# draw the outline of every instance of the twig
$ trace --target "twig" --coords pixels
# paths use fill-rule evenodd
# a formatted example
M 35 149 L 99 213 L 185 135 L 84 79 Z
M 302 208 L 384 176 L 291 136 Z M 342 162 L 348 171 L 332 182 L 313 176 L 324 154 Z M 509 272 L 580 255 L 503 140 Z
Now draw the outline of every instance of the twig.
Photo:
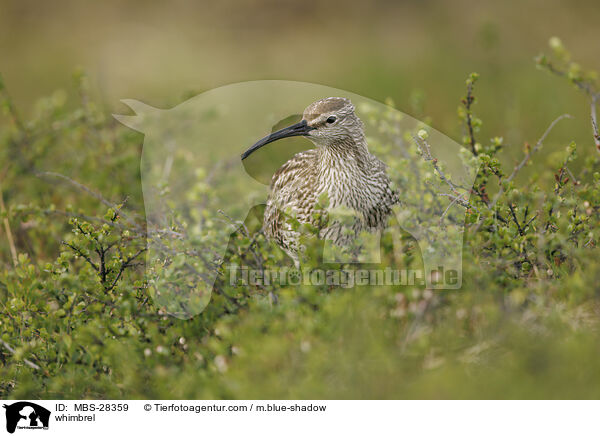
M 580 184 L 580 181 L 578 180 L 577 179 L 569 168 L 565 165 L 564 167 L 567 172 L 573 181 L 573 185 L 575 186 Z
M 591 99 L 591 120 L 593 131 L 594 142 L 597 150 L 600 154 L 600 134 L 598 126 L 596 108 L 599 97 L 600 99 L 600 94 L 594 94 Z
M 515 212 L 513 204 L 509 204 L 509 209 L 511 213 L 512 219 L 513 217 L 513 222 L 516 224 L 518 232 L 519 232 L 520 236 L 524 236 L 524 232 L 520 224 Z
M 42 370 L 42 368 L 38 365 L 31 361 L 27 359 L 23 359 L 23 362 L 28 366 L 33 369 L 38 370 Z M 12 355 L 16 354 L 16 350 L 9 345 L 8 343 L 1 339 L 0 338 L 0 342 Z
M 466 122 L 468 130 L 469 136 L 469 144 L 474 155 L 478 155 L 476 148 L 476 140 L 474 136 L 474 130 L 472 122 L 472 118 L 471 106 L 475 99 L 472 94 L 473 86 L 473 82 L 469 81 L 467 88 L 467 94 L 466 99 L 462 101 L 467 111 L 466 116 Z
M 460 193 L 456 190 L 459 188 L 467 191 L 467 188 L 456 184 L 447 178 L 443 171 L 439 168 L 438 164 L 438 160 L 431 155 L 430 147 L 428 143 L 425 139 L 421 139 L 413 136 L 414 139 L 421 150 L 426 161 L 431 161 L 434 168 L 440 177 L 451 189 L 455 194 L 460 195 Z
M 35 175 L 41 177 L 48 176 L 60 178 L 68 182 L 79 189 L 87 193 L 98 200 L 103 204 L 108 207 L 114 209 L 116 214 L 118 212 L 125 220 L 132 224 L 135 224 L 134 220 L 128 217 L 128 215 L 123 212 L 120 207 L 106 199 L 102 195 L 95 192 L 86 186 L 76 181 L 69 177 L 59 173 L 51 172 L 40 172 Z
M 525 230 L 538 216 L 537 212 L 528 222 L 523 225 L 523 230 Z
M 85 254 L 77 247 L 62 240 L 62 244 L 70 248 L 83 258 L 92 266 L 94 270 L 98 271 L 100 270 L 98 266 L 90 259 L 90 257 Z
M 465 193 L 458 192 L 458 188 L 468 192 L 468 189 L 451 181 L 444 173 L 441 169 L 438 164 L 438 160 L 431 155 L 431 151 L 430 147 L 428 143 L 425 139 L 419 137 L 413 136 L 413 138 L 421 151 L 423 155 L 424 160 L 432 162 L 432 166 L 438 174 L 441 179 L 450 187 L 451 191 L 455 194 L 458 199 L 457 202 L 464 207 L 468 208 L 472 208 L 471 204 L 467 200 L 461 199 Z
M 593 88 L 591 84 L 581 79 L 571 79 L 572 83 L 575 85 L 585 93 L 592 97 L 594 96 L 594 92 Z M 544 66 L 547 70 L 556 75 L 563 77 L 567 77 L 567 72 L 562 70 L 557 69 L 551 62 L 547 62 Z
M 562 187 L 568 183 L 568 179 L 569 178 L 565 179 L 565 175 L 566 171 L 565 170 L 565 166 L 564 166 L 559 169 L 559 171 L 556 175 L 555 174 L 556 186 L 554 191 L 557 196 L 560 192 Z
M 93 221 L 103 223 L 115 228 L 122 229 L 128 229 L 125 226 L 117 222 L 110 221 L 103 218 L 70 212 L 56 209 L 43 209 L 38 212 L 45 215 L 60 215 L 65 217 L 74 218 L 78 218 L 87 221 Z M 141 232 L 140 235 L 145 236 L 147 232 Z
M 512 181 L 523 167 L 528 163 L 534 153 L 538 151 L 542 147 L 543 143 L 549 134 L 558 122 L 566 118 L 570 119 L 573 117 L 568 114 L 563 114 L 556 118 L 549 126 L 543 134 L 536 143 L 534 147 L 527 153 L 519 164 L 515 167 L 513 171 L 510 175 L 506 180 L 508 182 Z M 490 209 L 494 207 L 501 196 L 505 192 L 501 184 L 499 191 L 490 205 Z
M 516 224 L 518 232 L 520 236 L 525 236 L 525 230 L 524 232 L 525 227 L 522 227 L 517 217 L 514 209 L 514 205 L 511 203 L 509 203 L 509 209 L 514 223 Z M 526 251 L 524 249 L 520 254 L 522 255 L 524 260 L 533 265 Z M 534 217 L 530 222 L 533 221 Z
M 466 208 L 471 208 L 477 212 L 479 212 L 478 208 L 472 205 L 465 200 L 464 197 L 466 195 L 466 191 L 465 193 L 457 195 L 456 196 L 451 194 L 442 193 L 438 193 L 439 196 L 444 196 L 448 197 L 452 199 L 452 201 L 448 206 L 441 218 L 443 218 L 452 204 L 457 203 Z
M 54 214 L 74 218 L 78 218 L 87 221 L 93 221 L 102 223 L 121 230 L 129 230 L 141 237 L 150 237 L 153 235 L 165 235 L 180 239 L 184 239 L 185 235 L 183 233 L 174 231 L 170 229 L 150 229 L 152 228 L 145 229 L 137 225 L 130 227 L 126 227 L 126 226 L 114 221 L 110 221 L 103 218 L 54 209 L 44 209 L 39 212 L 45 215 Z
M 18 264 L 18 258 L 13 236 L 12 234 L 8 217 L 5 217 L 3 220 L 5 231 L 7 235 L 7 238 L 14 266 L 16 267 Z M 0 181 L 0 212 L 5 215 L 6 209 L 5 204 L 3 198 L 3 194 L 2 187 Z
M 458 196 L 452 196 L 449 194 L 445 194 L 446 195 L 453 199 L 452 200 L 448 205 L 442 214 L 439 221 L 440 223 L 441 224 L 442 224 L 445 217 L 452 206 L 460 200 L 460 197 Z M 440 194 L 440 195 L 444 195 L 444 194 Z
M 557 123 L 563 119 L 567 118 L 569 119 L 574 118 L 568 114 L 563 114 L 555 119 L 550 125 L 544 133 L 537 142 L 535 146 L 529 151 L 523 159 L 514 169 L 510 176 L 506 180 L 509 182 L 513 180 L 518 173 L 527 163 L 530 159 L 532 155 L 540 149 L 543 143 L 548 135 Z
M 596 107 L 599 99 L 600 99 L 600 93 L 593 86 L 593 85 L 581 79 L 571 79 L 572 83 L 576 85 L 581 90 L 591 98 L 591 121 L 593 132 L 593 136 L 596 149 L 600 154 L 600 134 L 598 126 Z M 550 72 L 558 76 L 567 77 L 567 71 L 557 69 L 551 62 L 545 62 L 544 67 Z
M 131 262 L 137 258 L 140 255 L 147 250 L 146 248 L 142 248 L 135 254 L 129 257 L 123 262 L 122 262 L 118 273 L 111 285 L 107 288 L 107 291 L 111 291 L 116 285 L 122 274 L 128 267 L 132 267 L 135 265 L 131 263 Z
M 3 79 L 0 75 L 0 91 L 3 97 L 4 102 L 7 108 L 9 116 L 10 116 L 11 120 L 17 129 L 21 132 L 25 132 L 25 129 L 17 110 L 11 97 L 3 83 Z

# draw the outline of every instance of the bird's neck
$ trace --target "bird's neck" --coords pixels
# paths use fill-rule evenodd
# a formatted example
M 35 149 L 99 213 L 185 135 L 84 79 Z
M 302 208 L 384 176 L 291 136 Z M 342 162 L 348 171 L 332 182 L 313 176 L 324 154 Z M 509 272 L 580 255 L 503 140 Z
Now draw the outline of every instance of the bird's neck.
M 337 141 L 317 148 L 319 173 L 328 173 L 337 170 L 342 170 L 346 172 L 350 172 L 359 173 L 368 171 L 368 166 L 370 163 L 370 156 L 364 136 L 355 140 L 350 139 Z
M 341 204 L 345 204 L 349 193 L 365 190 L 368 180 L 372 163 L 365 141 L 354 143 L 336 143 L 318 147 L 318 155 L 317 170 L 320 189 L 328 193 L 331 206 L 335 207 Z
M 372 171 L 372 160 L 365 141 L 347 143 L 336 143 L 318 147 L 318 191 L 328 193 L 329 206 L 333 208 L 340 206 L 355 207 L 356 198 L 368 190 L 369 178 Z

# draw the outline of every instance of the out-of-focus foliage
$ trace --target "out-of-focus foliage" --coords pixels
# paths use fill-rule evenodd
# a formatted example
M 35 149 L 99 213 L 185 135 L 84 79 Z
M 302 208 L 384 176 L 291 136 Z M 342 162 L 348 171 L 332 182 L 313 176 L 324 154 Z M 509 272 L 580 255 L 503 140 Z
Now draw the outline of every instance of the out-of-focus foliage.
M 544 147 L 553 140 L 551 127 L 523 146 L 523 155 L 516 166 L 501 165 L 503 138 L 482 139 L 474 94 L 486 78 L 471 74 L 459 114 L 465 125 L 464 146 L 475 153 L 461 158 L 476 159 L 481 167 L 472 191 L 457 186 L 454 201 L 466 210 L 463 288 L 458 291 L 432 291 L 421 287 L 363 286 L 231 286 L 225 271 L 204 312 L 188 321 L 171 318 L 152 298 L 161 283 L 148 283 L 142 269 L 146 242 L 169 237 L 177 253 L 171 261 L 192 265 L 202 257 L 177 245 L 177 233 L 186 231 L 185 221 L 167 229 L 147 229 L 142 218 L 139 185 L 139 154 L 142 138 L 110 119 L 88 99 L 85 75 L 76 76 L 82 103 L 75 111 L 66 109 L 61 93 L 40 101 L 32 121 L 22 121 L 3 87 L 2 101 L 10 127 L 0 138 L 0 176 L 2 198 L 0 296 L 0 396 L 16 398 L 236 398 L 597 398 L 600 394 L 600 358 L 598 323 L 600 268 L 597 251 L 600 199 L 600 161 L 590 126 L 589 144 L 564 143 L 555 154 L 544 156 Z M 231 238 L 227 262 L 261 269 L 289 263 L 281 251 L 264 241 L 256 214 Z M 422 183 L 444 183 L 435 156 L 419 155 L 427 146 L 427 126 L 416 132 L 397 132 L 391 119 L 368 119 L 393 135 L 414 134 L 420 146 L 412 150 L 432 176 Z M 401 254 L 395 253 L 392 241 L 384 239 L 383 254 L 406 267 L 420 266 L 419 246 L 404 234 Z M 539 64 L 561 74 L 570 65 L 563 46 L 553 39 L 554 58 L 543 57 Z M 593 76 L 566 74 L 578 88 L 583 82 L 592 99 L 598 92 Z M 194 189 L 210 198 L 210 187 L 203 178 Z M 313 267 L 318 249 L 309 239 L 307 249 Z M 373 144 L 374 152 L 384 157 L 386 144 Z M 402 174 L 402 160 L 391 166 L 390 173 Z M 417 182 L 406 177 L 404 189 Z

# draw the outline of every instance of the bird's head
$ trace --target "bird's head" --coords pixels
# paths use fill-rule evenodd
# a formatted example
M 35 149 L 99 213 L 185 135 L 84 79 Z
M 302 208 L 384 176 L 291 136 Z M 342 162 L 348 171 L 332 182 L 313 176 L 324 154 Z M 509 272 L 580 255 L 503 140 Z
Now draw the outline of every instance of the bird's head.
M 297 136 L 305 136 L 318 146 L 327 146 L 337 144 L 350 144 L 362 142 L 363 134 L 362 123 L 355 113 L 354 106 L 349 99 L 338 97 L 330 97 L 316 101 L 311 104 L 304 110 L 302 120 L 298 123 L 274 132 L 260 140 L 242 154 L 242 160 L 266 144 L 288 137 Z

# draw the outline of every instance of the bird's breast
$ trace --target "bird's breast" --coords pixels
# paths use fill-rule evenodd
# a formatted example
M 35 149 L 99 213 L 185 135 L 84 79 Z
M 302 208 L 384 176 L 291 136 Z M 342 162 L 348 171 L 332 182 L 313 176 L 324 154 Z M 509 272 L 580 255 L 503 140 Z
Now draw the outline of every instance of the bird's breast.
M 358 170 L 353 171 L 343 168 L 337 168 L 333 167 L 322 173 L 319 182 L 319 194 L 327 193 L 329 202 L 329 207 L 334 208 L 340 206 L 347 207 L 359 211 L 371 209 L 378 201 L 380 188 L 367 177 Z

